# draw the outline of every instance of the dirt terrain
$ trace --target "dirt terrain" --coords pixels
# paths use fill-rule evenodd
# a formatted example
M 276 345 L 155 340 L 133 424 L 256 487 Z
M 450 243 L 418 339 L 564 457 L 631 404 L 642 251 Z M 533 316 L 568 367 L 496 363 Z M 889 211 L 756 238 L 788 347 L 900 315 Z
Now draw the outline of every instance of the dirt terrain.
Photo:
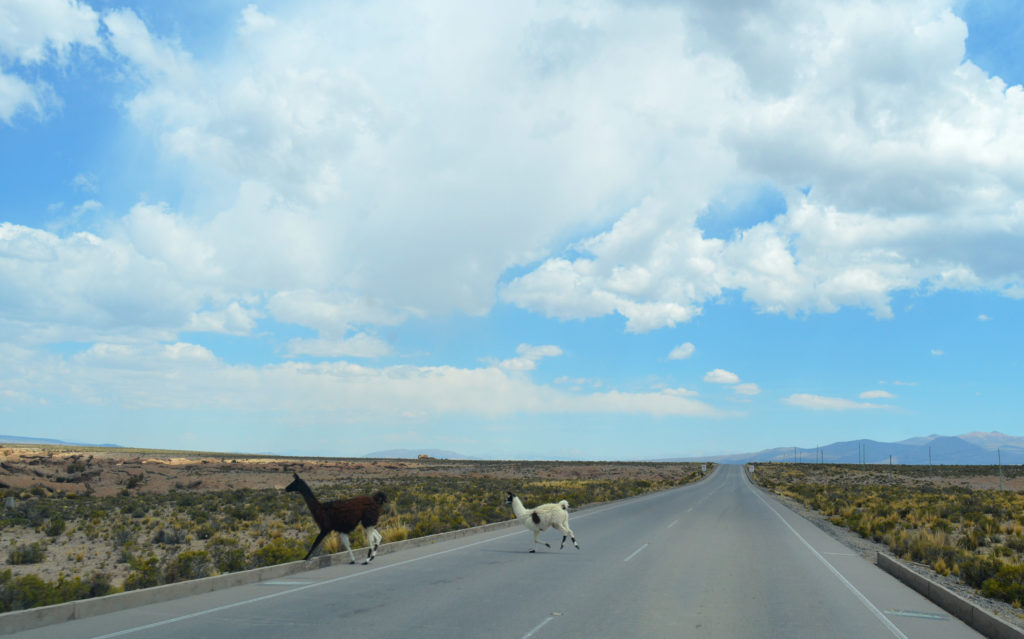
M 0 444 L 0 571 L 11 570 L 14 577 L 34 575 L 54 584 L 63 579 L 92 579 L 96 574 L 119 589 L 130 575 L 145 570 L 145 558 L 156 556 L 162 581 L 174 559 L 190 552 L 204 553 L 216 565 L 219 551 L 236 549 L 240 558 L 230 569 L 235 571 L 258 561 L 284 561 L 287 556 L 256 560 L 257 552 L 278 542 L 300 557 L 317 531 L 301 498 L 282 490 L 298 472 L 322 498 L 341 498 L 353 490 L 372 490 L 387 485 L 392 499 L 380 530 L 388 541 L 512 517 L 503 504 L 503 490 L 549 489 L 563 491 L 581 487 L 569 500 L 576 506 L 692 481 L 700 464 L 660 463 L 489 461 L 422 459 L 308 458 L 145 450 Z M 11 554 L 38 545 L 43 557 L 32 561 L 14 560 Z M 195 576 L 227 570 L 206 564 Z M 324 551 L 337 552 L 336 538 L 328 537 Z M 27 513 L 37 514 L 26 522 Z
M 396 476 L 439 477 L 469 477 L 482 476 L 513 479 L 528 476 L 532 479 L 568 480 L 605 479 L 618 477 L 657 480 L 673 475 L 678 464 L 611 462 L 547 462 L 414 459 L 306 458 L 104 448 L 74 448 L 55 446 L 7 446 L 0 446 L 0 489 L 27 491 L 38 487 L 49 493 L 71 493 L 101 497 L 115 495 L 130 485 L 139 492 L 161 494 L 174 490 L 215 491 L 243 488 L 262 489 L 270 488 L 283 489 L 291 480 L 291 474 L 296 471 L 311 484 L 349 479 L 391 478 Z

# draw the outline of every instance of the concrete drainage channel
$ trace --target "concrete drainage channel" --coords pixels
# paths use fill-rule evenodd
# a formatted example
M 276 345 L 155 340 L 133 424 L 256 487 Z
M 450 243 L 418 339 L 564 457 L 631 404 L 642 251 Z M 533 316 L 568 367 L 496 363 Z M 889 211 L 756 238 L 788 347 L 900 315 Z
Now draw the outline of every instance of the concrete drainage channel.
M 943 586 L 911 570 L 895 559 L 879 552 L 875 564 L 965 623 L 978 632 L 991 639 L 1024 639 L 1024 632 L 976 606 Z
M 346 551 L 334 554 L 314 557 L 308 561 L 298 561 L 148 588 L 88 599 L 0 614 L 0 634 L 8 634 L 68 621 L 100 615 L 136 607 L 243 585 L 268 581 L 311 570 L 349 563 L 349 556 Z M 378 549 L 378 557 L 410 548 L 418 547 L 458 538 L 521 525 L 516 519 L 385 544 Z

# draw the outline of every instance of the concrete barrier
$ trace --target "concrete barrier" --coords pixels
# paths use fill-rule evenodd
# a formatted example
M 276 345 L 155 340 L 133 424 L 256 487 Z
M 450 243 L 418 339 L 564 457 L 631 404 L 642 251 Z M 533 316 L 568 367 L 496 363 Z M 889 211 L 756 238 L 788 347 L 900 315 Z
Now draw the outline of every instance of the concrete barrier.
M 140 606 L 278 578 L 306 571 L 324 568 L 350 562 L 347 551 L 314 557 L 307 561 L 297 561 L 170 584 L 87 599 L 0 614 L 0 634 L 9 634 L 53 624 L 105 614 Z M 516 519 L 486 525 L 382 544 L 378 550 L 378 556 L 389 554 L 405 549 L 423 546 L 463 537 L 520 525 Z
M 980 608 L 941 585 L 905 566 L 894 558 L 879 552 L 875 564 L 921 594 L 980 633 L 991 639 L 1024 639 L 1024 631 L 1000 619 Z

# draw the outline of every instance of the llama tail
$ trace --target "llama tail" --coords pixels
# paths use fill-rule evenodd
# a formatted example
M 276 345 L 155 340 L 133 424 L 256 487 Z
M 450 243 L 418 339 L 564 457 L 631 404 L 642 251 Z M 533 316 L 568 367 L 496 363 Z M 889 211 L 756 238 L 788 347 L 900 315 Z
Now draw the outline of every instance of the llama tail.
M 559 502 L 559 505 L 562 509 L 563 510 L 567 511 L 569 507 L 569 503 L 565 500 L 564 499 Z

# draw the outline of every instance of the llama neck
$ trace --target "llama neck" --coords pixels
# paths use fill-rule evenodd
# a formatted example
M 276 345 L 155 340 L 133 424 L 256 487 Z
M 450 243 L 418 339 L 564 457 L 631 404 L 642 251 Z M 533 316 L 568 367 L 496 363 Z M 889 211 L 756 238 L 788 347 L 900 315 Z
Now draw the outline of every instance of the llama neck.
M 311 512 L 315 514 L 321 507 L 321 505 L 312 492 L 308 485 L 303 483 L 300 487 L 298 491 L 305 501 Z
M 527 511 L 518 496 L 514 496 L 512 500 L 512 508 L 513 512 L 516 517 L 520 517 L 526 514 Z

